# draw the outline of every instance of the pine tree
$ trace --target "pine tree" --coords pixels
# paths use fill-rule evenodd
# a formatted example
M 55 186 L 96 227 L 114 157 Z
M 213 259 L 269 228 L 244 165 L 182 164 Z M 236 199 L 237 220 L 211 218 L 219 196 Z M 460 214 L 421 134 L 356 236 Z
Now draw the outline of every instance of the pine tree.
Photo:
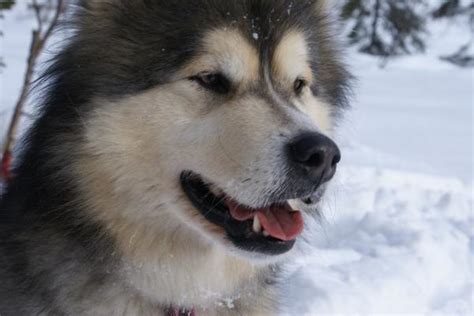
M 0 12 L 4 10 L 6 10 L 12 8 L 15 3 L 15 0 L 1 0 L 0 3 Z
M 451 54 L 441 57 L 441 59 L 462 67 L 474 67 L 474 49 L 472 41 L 474 37 L 474 0 L 469 3 L 464 3 L 460 0 L 444 0 L 440 6 L 434 10 L 432 16 L 436 19 L 461 19 L 467 22 L 471 35 L 467 43 L 463 44 L 458 50 Z
M 367 54 L 388 58 L 394 56 L 424 51 L 425 47 L 424 40 L 426 20 L 420 10 L 424 5 L 424 1 L 402 0 L 348 0 L 343 4 L 341 15 L 343 19 L 348 21 L 349 27 L 351 28 L 349 36 L 351 44 L 357 46 L 360 51 Z

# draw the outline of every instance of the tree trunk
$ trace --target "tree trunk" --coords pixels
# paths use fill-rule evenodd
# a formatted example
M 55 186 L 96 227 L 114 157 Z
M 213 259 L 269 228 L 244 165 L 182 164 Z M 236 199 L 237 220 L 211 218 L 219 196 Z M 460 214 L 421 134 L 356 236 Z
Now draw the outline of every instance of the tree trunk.
M 374 14 L 374 18 L 372 24 L 371 42 L 369 46 L 372 47 L 375 45 L 376 45 L 377 39 L 377 34 L 378 26 L 380 18 L 380 7 L 381 5 L 380 0 L 376 0 L 375 5 L 375 10 L 374 8 L 375 13 Z

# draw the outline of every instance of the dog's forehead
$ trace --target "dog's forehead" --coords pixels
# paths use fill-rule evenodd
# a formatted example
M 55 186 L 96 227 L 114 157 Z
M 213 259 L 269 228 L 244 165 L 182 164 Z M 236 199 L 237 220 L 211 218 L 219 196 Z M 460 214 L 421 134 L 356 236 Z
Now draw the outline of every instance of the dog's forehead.
M 259 75 L 259 71 L 265 66 L 282 80 L 299 76 L 307 77 L 311 81 L 310 66 L 310 61 L 318 56 L 312 55 L 313 47 L 318 41 L 314 39 L 316 35 L 317 13 L 322 0 L 302 1 L 276 0 L 246 0 L 244 1 L 224 1 L 217 3 L 210 1 L 203 1 L 200 6 L 206 8 L 206 12 L 201 15 L 191 17 L 192 23 L 187 27 L 188 31 L 185 37 L 195 39 L 187 50 L 194 52 L 187 56 L 192 60 L 187 63 L 193 65 L 193 71 L 204 70 L 212 71 L 214 66 L 220 66 L 220 71 L 228 72 L 229 75 L 238 80 L 247 78 L 254 79 Z M 182 43 L 185 47 L 188 43 Z
M 235 29 L 221 28 L 217 28 L 209 31 L 203 36 L 195 57 L 186 65 L 185 70 L 190 74 L 204 71 L 213 72 L 223 72 L 233 79 L 239 81 L 256 79 L 258 75 L 260 62 L 258 49 L 248 41 L 239 30 Z
M 221 71 L 236 81 L 254 80 L 258 79 L 263 69 L 267 69 L 280 81 L 293 80 L 298 77 L 303 77 L 310 81 L 312 76 L 310 64 L 310 54 L 307 40 L 302 30 L 290 29 L 281 33 L 279 37 L 273 37 L 271 41 L 260 39 L 256 32 L 251 39 L 245 36 L 245 31 L 237 28 L 222 27 L 208 31 L 203 37 L 196 55 L 185 67 L 186 73 L 194 73 L 202 71 Z
M 76 57 L 75 64 L 82 64 L 81 70 L 88 75 L 95 74 L 103 94 L 115 94 L 134 93 L 155 87 L 183 77 L 182 69 L 189 70 L 185 75 L 194 76 L 200 71 L 227 71 L 232 79 L 261 78 L 263 74 L 272 74 L 272 82 L 266 79 L 264 83 L 275 83 L 276 90 L 288 89 L 297 76 L 301 76 L 321 95 L 327 98 L 331 103 L 343 106 L 347 103 L 346 94 L 350 76 L 341 60 L 337 40 L 333 34 L 332 21 L 327 0 L 243 0 L 239 1 L 195 0 L 184 1 L 178 0 L 83 0 L 87 5 L 76 21 L 79 32 L 69 52 Z M 83 59 L 93 47 L 107 56 L 107 63 L 94 59 Z M 220 69 L 211 68 L 219 65 Z

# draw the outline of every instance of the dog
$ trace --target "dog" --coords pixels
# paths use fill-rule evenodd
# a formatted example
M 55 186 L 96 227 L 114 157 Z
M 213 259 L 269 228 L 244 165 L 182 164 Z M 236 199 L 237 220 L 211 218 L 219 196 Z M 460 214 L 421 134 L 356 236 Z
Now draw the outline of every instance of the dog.
M 347 104 L 350 75 L 342 59 L 334 29 L 330 6 L 324 0 L 187 0 L 83 0 L 72 9 L 70 37 L 41 76 L 42 93 L 38 118 L 26 137 L 1 201 L 0 246 L 0 312 L 1 316 L 18 315 L 272 315 L 278 314 L 282 264 L 294 257 L 294 246 L 304 229 L 305 218 L 318 217 L 320 200 L 341 159 L 341 152 L 331 136 Z

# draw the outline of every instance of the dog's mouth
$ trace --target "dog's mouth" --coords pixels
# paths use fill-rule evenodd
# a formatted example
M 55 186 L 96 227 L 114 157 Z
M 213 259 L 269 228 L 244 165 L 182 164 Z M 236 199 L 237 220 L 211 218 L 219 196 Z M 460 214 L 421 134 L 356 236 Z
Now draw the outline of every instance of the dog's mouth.
M 210 222 L 224 229 L 230 241 L 239 248 L 248 251 L 274 255 L 282 254 L 290 250 L 293 246 L 297 237 L 302 233 L 304 224 L 301 212 L 292 208 L 287 202 L 274 204 L 259 208 L 251 208 L 239 204 L 231 197 L 223 193 L 218 194 L 211 184 L 206 183 L 201 177 L 194 173 L 186 171 L 181 174 L 181 183 L 184 191 L 195 208 Z

